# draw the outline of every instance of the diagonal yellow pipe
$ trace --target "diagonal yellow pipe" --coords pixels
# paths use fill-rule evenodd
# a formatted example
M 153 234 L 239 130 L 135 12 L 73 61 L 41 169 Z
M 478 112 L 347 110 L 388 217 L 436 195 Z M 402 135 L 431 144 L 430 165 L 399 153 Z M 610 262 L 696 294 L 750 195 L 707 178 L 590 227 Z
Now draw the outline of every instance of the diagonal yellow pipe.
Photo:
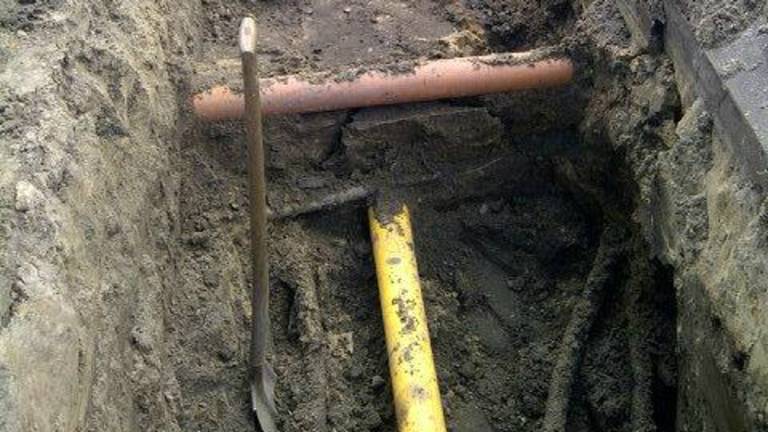
M 403 205 L 392 215 L 387 215 L 385 221 L 373 208 L 369 209 L 369 218 L 385 333 L 389 357 L 389 365 L 399 432 L 445 432 L 446 429 L 420 285 L 408 208 Z

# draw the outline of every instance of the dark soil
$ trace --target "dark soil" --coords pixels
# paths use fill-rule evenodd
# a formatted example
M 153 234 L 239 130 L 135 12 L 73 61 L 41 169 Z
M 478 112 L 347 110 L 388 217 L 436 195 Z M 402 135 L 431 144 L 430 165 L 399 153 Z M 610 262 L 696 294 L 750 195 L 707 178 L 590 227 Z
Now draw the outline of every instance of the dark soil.
M 656 276 L 660 269 L 645 260 L 646 253 L 627 216 L 631 203 L 611 155 L 600 142 L 584 142 L 575 130 L 583 97 L 570 89 L 433 104 L 267 119 L 267 144 L 270 148 L 269 201 L 273 212 L 364 183 L 388 199 L 403 199 L 412 208 L 418 257 L 448 425 L 455 431 L 534 431 L 542 428 L 548 403 L 569 406 L 568 431 L 649 430 L 671 407 L 653 408 L 658 396 L 674 390 L 675 383 L 655 376 L 674 377 L 674 318 L 656 313 L 657 303 L 672 302 L 670 281 Z M 392 431 L 396 429 L 364 200 L 327 211 L 275 221 L 270 228 L 274 364 L 278 377 L 277 400 L 284 431 Z M 184 247 L 180 268 L 186 288 L 171 297 L 182 306 L 172 318 L 183 400 L 181 415 L 183 430 L 251 430 L 245 356 L 248 340 L 247 219 L 245 150 L 239 125 L 195 125 L 186 136 L 181 193 Z M 244 5 L 210 2 L 209 59 L 234 54 L 234 32 L 243 13 L 257 13 L 261 27 L 261 49 L 266 76 L 412 59 L 548 46 L 575 28 L 576 14 L 568 2 L 457 2 L 361 3 L 318 0 Z M 607 222 L 623 227 L 626 248 L 595 301 L 581 299 Z M 559 396 L 550 396 L 553 368 L 563 352 L 563 335 L 579 302 L 593 314 L 578 342 L 581 347 L 568 367 L 575 375 L 573 388 Z M 569 102 L 553 107 L 541 103 L 553 95 Z M 658 423 L 660 430 L 673 430 L 667 419 Z
M 488 41 L 494 49 L 509 49 L 518 50 L 529 49 L 543 43 L 554 44 L 560 43 L 565 35 L 572 31 L 572 27 L 575 22 L 575 5 L 570 0 L 549 0 L 537 2 L 523 1 L 491 0 L 469 0 L 465 2 L 468 9 L 475 11 L 480 20 L 488 30 Z

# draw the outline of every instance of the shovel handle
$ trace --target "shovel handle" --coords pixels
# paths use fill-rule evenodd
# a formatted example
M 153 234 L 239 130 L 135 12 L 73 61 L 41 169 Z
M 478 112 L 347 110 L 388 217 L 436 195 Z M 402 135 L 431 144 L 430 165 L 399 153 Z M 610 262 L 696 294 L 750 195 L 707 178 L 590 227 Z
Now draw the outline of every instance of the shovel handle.
M 252 297 L 252 335 L 251 358 L 253 367 L 259 367 L 265 363 L 269 328 L 269 278 L 266 248 L 266 186 L 259 85 L 255 51 L 256 27 L 253 19 L 245 18 L 241 24 L 239 41 L 242 60 L 245 103 L 245 124 L 248 154 L 249 199 L 251 232 L 251 243 L 253 278 Z
M 251 343 L 250 352 L 252 403 L 259 423 L 263 432 L 276 432 L 275 422 L 276 412 L 274 401 L 274 375 L 266 357 L 271 338 L 269 308 L 269 269 L 266 242 L 267 233 L 266 184 L 260 94 L 256 53 L 256 24 L 254 18 L 246 17 L 241 23 L 239 39 L 244 85 L 244 116 L 248 154 L 249 199 L 253 280 L 251 297 L 252 313 Z

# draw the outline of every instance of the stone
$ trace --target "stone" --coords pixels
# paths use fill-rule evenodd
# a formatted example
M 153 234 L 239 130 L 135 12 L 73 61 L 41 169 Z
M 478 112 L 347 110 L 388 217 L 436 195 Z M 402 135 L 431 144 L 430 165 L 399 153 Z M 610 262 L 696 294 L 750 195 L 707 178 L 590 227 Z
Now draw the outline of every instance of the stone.
M 38 206 L 44 199 L 43 194 L 32 184 L 23 180 L 16 183 L 16 187 L 15 210 L 22 212 L 26 212 Z
M 473 404 L 466 403 L 459 406 L 456 410 L 454 417 L 456 421 L 454 432 L 491 432 L 494 430 L 490 424 L 484 412 Z
M 37 425 L 36 430 L 49 431 L 76 428 L 81 416 L 80 408 L 86 404 L 89 393 L 90 378 L 81 374 L 82 370 L 88 370 L 92 364 L 92 354 L 89 337 L 79 321 L 77 314 L 69 303 L 57 295 L 26 303 L 13 324 L 4 330 L 0 340 L 0 419 L 0 431 L 26 430 L 19 425 Z
M 329 342 L 331 353 L 338 357 L 347 357 L 354 353 L 353 332 L 344 332 L 342 333 L 329 335 Z
M 386 382 L 384 378 L 379 375 L 376 375 L 371 378 L 370 386 L 372 390 L 379 390 L 385 386 Z

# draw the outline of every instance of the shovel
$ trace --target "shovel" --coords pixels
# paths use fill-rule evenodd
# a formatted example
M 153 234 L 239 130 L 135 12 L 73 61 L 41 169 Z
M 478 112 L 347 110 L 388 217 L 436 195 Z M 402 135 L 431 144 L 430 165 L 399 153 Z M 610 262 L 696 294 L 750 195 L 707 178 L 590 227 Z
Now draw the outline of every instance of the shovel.
M 252 407 L 262 432 L 278 432 L 275 423 L 277 415 L 274 399 L 275 373 L 267 361 L 266 355 L 270 342 L 269 291 L 269 271 L 266 247 L 266 186 L 259 85 L 256 54 L 256 24 L 254 18 L 246 17 L 241 23 L 239 35 L 239 47 L 241 55 L 244 85 L 245 117 L 244 115 L 248 148 L 248 166 L 253 282 L 251 302 L 252 306 L 252 323 L 250 359 L 251 371 L 251 389 Z

